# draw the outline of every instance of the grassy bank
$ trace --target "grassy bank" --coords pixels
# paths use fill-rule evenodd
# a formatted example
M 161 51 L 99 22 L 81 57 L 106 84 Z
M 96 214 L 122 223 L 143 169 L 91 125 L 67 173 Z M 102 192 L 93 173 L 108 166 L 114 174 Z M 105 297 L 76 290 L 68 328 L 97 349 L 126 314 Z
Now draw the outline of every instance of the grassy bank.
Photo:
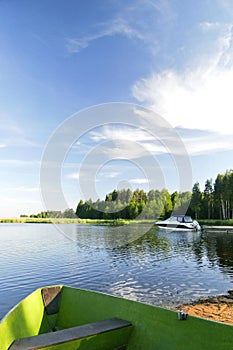
M 74 219 L 66 218 L 37 218 L 23 217 L 18 218 L 0 218 L 0 223 L 31 223 L 62 224 L 83 224 L 102 225 L 106 225 L 117 226 L 133 224 L 153 224 L 156 220 L 134 220 L 118 219 L 114 220 L 100 219 L 88 219 L 72 218 Z M 227 220 L 206 220 L 201 219 L 197 221 L 201 224 L 199 225 L 216 226 L 233 226 L 233 219 Z
M 153 224 L 155 220 L 129 220 L 123 219 L 111 220 L 107 220 L 81 219 L 77 218 L 73 219 L 63 218 L 35 218 L 24 217 L 20 218 L 0 218 L 0 223 L 37 223 L 39 224 L 44 223 L 49 224 L 47 223 L 54 224 L 83 224 L 102 225 L 117 226 L 133 224 Z
M 198 221 L 201 226 L 205 225 L 210 226 L 233 226 L 233 219 L 225 220 L 206 220 L 208 219 L 202 220 L 201 219 L 199 220 Z

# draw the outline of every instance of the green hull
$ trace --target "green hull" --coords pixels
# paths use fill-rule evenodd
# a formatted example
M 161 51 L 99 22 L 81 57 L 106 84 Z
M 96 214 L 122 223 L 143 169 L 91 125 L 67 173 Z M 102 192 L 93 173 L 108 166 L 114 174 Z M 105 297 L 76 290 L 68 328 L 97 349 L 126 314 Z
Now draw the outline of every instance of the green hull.
M 207 350 L 211 349 L 226 350 L 233 349 L 233 326 L 205 320 L 200 318 L 188 316 L 187 320 L 179 321 L 176 312 L 153 306 L 115 297 L 100 293 L 63 286 L 38 289 L 16 306 L 0 323 L 0 350 L 25 349 L 27 348 L 16 340 L 42 334 L 43 336 L 28 338 L 28 344 L 35 339 L 40 342 L 51 338 L 62 339 L 64 333 L 66 338 L 75 332 L 90 332 L 102 325 L 101 321 L 106 320 L 102 323 L 107 325 L 111 328 L 111 322 L 115 323 L 115 318 L 129 322 L 126 326 L 118 329 L 108 329 L 98 334 L 94 332 L 75 339 L 71 336 L 70 340 L 62 341 L 56 344 L 39 347 L 28 347 L 27 349 L 68 350 L 84 349 L 89 350 L 127 349 L 131 350 L 144 349 L 149 350 L 162 349 L 167 350 L 184 349 Z M 78 327 L 87 324 L 92 324 L 84 327 Z M 97 322 L 98 326 L 92 325 Z

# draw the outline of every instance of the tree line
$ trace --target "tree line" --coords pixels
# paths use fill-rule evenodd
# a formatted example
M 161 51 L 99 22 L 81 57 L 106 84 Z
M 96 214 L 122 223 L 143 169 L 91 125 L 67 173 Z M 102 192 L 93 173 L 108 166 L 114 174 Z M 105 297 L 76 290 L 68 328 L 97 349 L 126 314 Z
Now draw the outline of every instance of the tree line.
M 43 211 L 37 214 L 33 214 L 29 215 L 21 214 L 20 217 L 25 218 L 29 217 L 32 218 L 69 218 L 75 218 L 77 217 L 73 209 L 71 208 L 67 209 L 64 212 L 60 211 L 50 210 L 52 211 Z
M 93 201 L 90 199 L 86 201 L 80 200 L 75 211 L 72 209 L 67 209 L 63 212 L 59 211 L 45 211 L 38 214 L 31 214 L 30 217 L 39 218 L 69 218 L 98 219 L 135 219 L 139 217 L 141 219 L 164 219 L 168 217 L 173 213 L 190 215 L 194 218 L 199 219 L 218 219 L 222 220 L 233 219 L 233 170 L 228 170 L 223 174 L 218 174 L 214 182 L 211 179 L 207 179 L 203 191 L 201 191 L 198 181 L 193 186 L 192 191 L 182 192 L 176 191 L 172 193 L 165 189 L 161 190 L 151 190 L 147 193 L 141 189 L 137 189 L 133 191 L 129 189 L 115 190 L 105 196 L 104 200 Z M 21 215 L 21 217 L 27 217 L 27 215 Z
M 106 196 L 105 200 L 98 200 L 94 202 L 91 199 L 84 202 L 80 199 L 76 210 L 76 214 L 79 218 L 100 219 L 134 219 L 138 218 L 143 219 L 156 219 L 159 217 L 166 217 L 171 214 L 174 208 L 181 213 L 190 201 L 191 197 L 191 192 L 176 192 L 171 195 L 166 189 L 160 190 L 150 190 L 147 194 L 144 190 L 140 189 L 133 191 L 129 189 L 124 189 L 122 190 L 115 190 L 107 195 Z
M 205 187 L 203 193 L 201 190 L 198 182 L 195 183 L 192 190 L 192 195 L 191 199 L 190 206 L 191 211 L 196 218 L 205 219 L 216 219 L 225 220 L 233 218 L 233 170 L 228 170 L 223 174 L 218 174 L 216 179 L 213 184 L 212 179 L 206 180 Z
M 219 173 L 214 183 L 211 179 L 206 180 L 204 189 L 202 192 L 198 181 L 193 185 L 192 192 L 174 192 L 170 194 L 166 189 L 160 190 L 150 190 L 147 194 L 144 190 L 138 189 L 132 192 L 130 189 L 116 190 L 106 195 L 105 200 L 98 200 L 94 202 L 90 199 L 84 202 L 80 200 L 76 209 L 76 214 L 79 218 L 92 219 L 135 219 L 140 216 L 140 219 L 164 219 L 168 217 L 173 213 L 190 215 L 197 219 L 219 219 L 224 220 L 233 218 L 233 170 L 227 170 L 224 175 Z

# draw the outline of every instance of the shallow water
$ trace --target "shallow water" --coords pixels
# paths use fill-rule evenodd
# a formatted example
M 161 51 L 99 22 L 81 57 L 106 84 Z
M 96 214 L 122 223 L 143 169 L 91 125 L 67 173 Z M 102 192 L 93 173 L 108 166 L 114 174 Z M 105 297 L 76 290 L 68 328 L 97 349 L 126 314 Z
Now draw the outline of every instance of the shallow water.
M 200 232 L 170 232 L 149 230 L 143 226 L 132 226 L 116 227 L 85 225 L 18 224 L 0 224 L 0 318 L 4 316 L 12 307 L 24 297 L 35 289 L 47 285 L 62 284 L 105 292 L 122 297 L 157 305 L 167 305 L 183 303 L 213 295 L 222 294 L 233 288 L 233 235 L 216 233 L 208 234 Z M 121 239 L 127 236 L 126 241 Z

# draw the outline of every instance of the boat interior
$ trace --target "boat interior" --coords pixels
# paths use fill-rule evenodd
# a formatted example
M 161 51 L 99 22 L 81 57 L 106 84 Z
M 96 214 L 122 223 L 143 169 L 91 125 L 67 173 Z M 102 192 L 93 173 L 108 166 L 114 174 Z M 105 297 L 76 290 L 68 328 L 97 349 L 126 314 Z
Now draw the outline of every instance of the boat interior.
M 0 323 L 1 350 L 30 350 L 35 349 L 58 350 L 75 350 L 79 349 L 92 350 L 148 349 L 187 349 L 181 344 L 190 343 L 191 337 L 193 346 L 188 346 L 189 349 L 229 349 L 233 340 L 233 327 L 226 325 L 189 316 L 186 321 L 179 321 L 176 312 L 170 310 L 112 296 L 100 293 L 63 286 L 55 286 L 38 289 L 27 297 L 12 310 Z M 211 339 L 211 348 L 208 340 Z

